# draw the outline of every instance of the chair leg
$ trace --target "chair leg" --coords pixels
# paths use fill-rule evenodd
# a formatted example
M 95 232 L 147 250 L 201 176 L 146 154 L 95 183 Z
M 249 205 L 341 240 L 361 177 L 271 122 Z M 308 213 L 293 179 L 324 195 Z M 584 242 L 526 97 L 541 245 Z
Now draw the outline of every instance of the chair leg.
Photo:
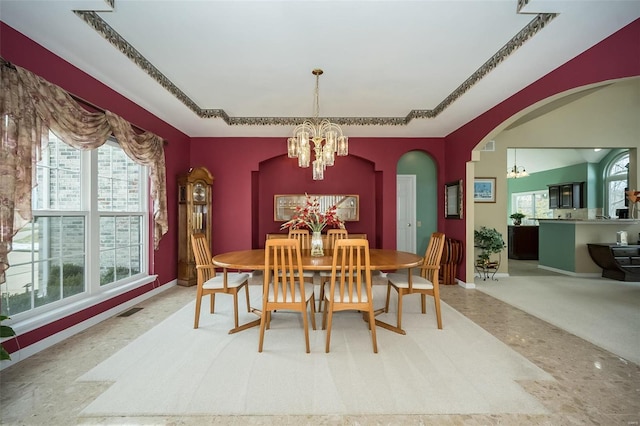
M 262 352 L 263 346 L 265 328 L 267 324 L 268 320 L 269 311 L 267 311 L 267 304 L 266 299 L 264 299 L 262 305 L 262 309 L 260 322 L 260 326 L 259 345 L 258 352 Z
M 215 310 L 215 293 L 211 293 L 210 304 L 210 313 L 213 314 Z
M 263 345 L 265 328 L 267 319 L 266 320 L 267 312 L 263 310 L 261 317 L 260 323 L 260 327 L 259 344 L 258 352 L 262 353 Z
M 387 284 L 387 293 L 385 307 L 384 312 L 387 313 L 389 312 L 390 292 L 391 288 L 391 285 L 389 281 Z
M 436 314 L 438 329 L 442 329 L 441 309 L 440 304 L 439 292 L 437 290 L 435 291 L 434 292 L 434 301 Z
M 330 348 L 330 342 L 331 332 L 332 322 L 333 310 L 333 306 L 329 306 L 328 310 L 328 314 L 326 330 L 327 330 L 326 335 L 326 343 L 325 352 L 329 354 Z M 327 309 L 327 303 L 325 300 L 325 309 Z
M 308 324 L 307 312 L 306 305 L 309 302 L 305 302 L 305 308 L 301 313 L 302 315 L 304 332 L 306 348 L 306 353 L 310 353 L 309 335 Z M 312 304 L 316 304 L 314 300 L 311 300 Z
M 400 289 L 398 288 L 398 298 L 397 319 L 397 327 L 398 329 L 402 329 L 401 325 L 402 313 L 403 298 L 404 292 Z
M 246 300 L 247 312 L 251 312 L 250 306 L 249 291 L 249 287 L 248 282 L 246 285 L 245 283 Z
M 318 312 L 322 312 L 322 304 L 324 299 L 324 295 L 325 293 L 324 288 L 325 282 L 321 276 L 320 281 L 320 293 L 318 307 Z
M 421 294 L 421 304 L 422 314 L 426 314 L 426 294 Z
M 311 319 L 313 330 L 316 330 L 316 326 L 315 313 L 316 313 L 315 308 L 315 301 L 312 296 L 309 302 L 311 310 Z M 305 316 L 306 314 L 306 306 L 305 308 Z
M 328 306 L 329 302 L 326 300 L 324 300 L 324 307 L 322 319 L 322 329 L 325 330 L 326 330 L 327 322 L 327 316 Z
M 369 321 L 371 333 L 373 348 L 373 352 L 376 353 L 378 352 L 377 347 L 376 329 L 374 312 L 373 311 L 373 307 L 371 306 L 369 310 Z
M 197 329 L 199 326 L 199 320 L 201 307 L 201 303 L 203 295 L 201 290 L 198 290 L 196 298 L 195 314 L 194 325 L 194 329 Z
M 235 328 L 237 328 L 239 324 L 238 315 L 238 293 L 237 289 L 233 292 L 234 306 L 234 318 Z

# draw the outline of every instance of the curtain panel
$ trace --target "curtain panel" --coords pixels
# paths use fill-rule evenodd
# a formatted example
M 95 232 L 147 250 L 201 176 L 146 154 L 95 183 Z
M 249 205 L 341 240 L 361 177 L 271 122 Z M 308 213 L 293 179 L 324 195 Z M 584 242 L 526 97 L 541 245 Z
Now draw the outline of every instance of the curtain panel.
M 35 184 L 34 173 L 42 148 L 46 146 L 49 129 L 64 142 L 78 149 L 89 150 L 99 148 L 113 134 L 125 153 L 135 162 L 148 167 L 150 171 L 150 196 L 153 200 L 154 238 L 154 248 L 158 249 L 160 239 L 168 230 L 165 159 L 162 138 L 150 132 L 136 134 L 127 121 L 111 112 L 90 112 L 81 107 L 67 92 L 26 70 L 2 61 L 0 68 L 0 135 L 2 143 L 0 151 L 0 283 L 5 283 L 5 271 L 9 268 L 8 259 L 13 237 L 24 225 L 32 220 L 31 191 Z

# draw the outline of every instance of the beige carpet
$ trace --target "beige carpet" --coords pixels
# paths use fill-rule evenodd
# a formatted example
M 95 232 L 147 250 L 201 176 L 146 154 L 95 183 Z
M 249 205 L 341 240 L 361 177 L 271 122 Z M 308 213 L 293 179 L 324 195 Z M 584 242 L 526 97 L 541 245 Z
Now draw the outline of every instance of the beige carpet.
M 602 278 L 581 278 L 557 274 L 553 276 L 518 276 L 502 277 L 497 281 L 484 281 L 476 279 L 477 289 L 588 341 L 640 366 L 640 282 L 625 282 Z
M 242 415 L 279 414 L 393 414 L 546 413 L 545 408 L 519 385 L 519 381 L 554 380 L 550 376 L 447 305 L 443 304 L 444 330 L 437 330 L 431 306 L 427 315 L 418 314 L 418 298 L 405 300 L 404 326 L 408 334 L 403 336 L 377 327 L 379 354 L 372 354 L 370 334 L 360 314 L 346 312 L 335 315 L 330 354 L 324 352 L 325 331 L 311 331 L 311 354 L 305 354 L 300 315 L 283 311 L 273 315 L 272 329 L 265 334 L 264 353 L 257 353 L 258 327 L 231 335 L 227 333 L 232 324 L 231 297 L 219 297 L 217 314 L 203 313 L 198 330 L 192 329 L 194 306 L 193 301 L 83 376 L 78 380 L 113 382 L 110 387 L 80 413 L 89 416 L 195 415 L 212 414 Z M 258 286 L 251 286 L 253 306 L 259 306 Z M 377 285 L 374 297 L 382 303 L 385 288 Z M 245 312 L 240 322 L 252 320 L 255 316 Z M 378 318 L 392 321 L 392 313 Z

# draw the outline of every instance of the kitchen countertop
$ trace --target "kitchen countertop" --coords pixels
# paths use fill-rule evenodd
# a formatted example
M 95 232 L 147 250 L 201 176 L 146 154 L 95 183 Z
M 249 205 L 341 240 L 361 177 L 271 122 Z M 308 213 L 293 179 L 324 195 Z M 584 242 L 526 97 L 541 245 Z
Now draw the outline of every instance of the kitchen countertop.
M 564 223 L 583 224 L 606 225 L 629 225 L 640 224 L 640 219 L 568 219 L 553 219 L 541 218 L 537 219 L 541 224 L 542 222 L 549 223 Z

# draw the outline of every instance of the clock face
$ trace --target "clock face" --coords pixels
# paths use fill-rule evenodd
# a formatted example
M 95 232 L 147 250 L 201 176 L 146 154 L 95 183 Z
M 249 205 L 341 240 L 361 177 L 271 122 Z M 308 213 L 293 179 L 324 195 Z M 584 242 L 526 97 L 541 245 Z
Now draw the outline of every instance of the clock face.
M 194 185 L 193 192 L 193 200 L 197 202 L 201 202 L 205 201 L 206 197 L 206 189 L 204 185 L 199 182 Z

